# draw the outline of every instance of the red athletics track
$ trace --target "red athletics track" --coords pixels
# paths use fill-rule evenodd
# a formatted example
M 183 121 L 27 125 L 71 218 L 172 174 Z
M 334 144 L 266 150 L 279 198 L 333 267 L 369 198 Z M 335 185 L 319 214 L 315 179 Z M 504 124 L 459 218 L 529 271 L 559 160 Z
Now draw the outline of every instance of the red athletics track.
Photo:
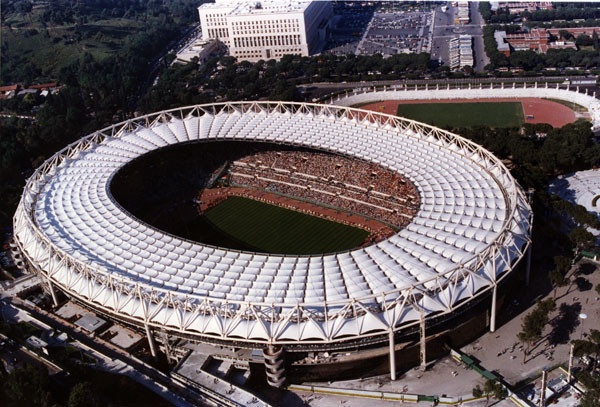
M 396 115 L 398 104 L 444 103 L 462 103 L 485 102 L 512 102 L 519 101 L 522 105 L 526 123 L 548 123 L 555 127 L 561 127 L 576 120 L 575 112 L 566 106 L 553 101 L 537 98 L 482 98 L 480 99 L 451 99 L 429 100 L 391 100 L 378 102 L 363 106 L 360 108 L 378 112 Z M 528 116 L 533 116 L 533 119 L 528 119 Z

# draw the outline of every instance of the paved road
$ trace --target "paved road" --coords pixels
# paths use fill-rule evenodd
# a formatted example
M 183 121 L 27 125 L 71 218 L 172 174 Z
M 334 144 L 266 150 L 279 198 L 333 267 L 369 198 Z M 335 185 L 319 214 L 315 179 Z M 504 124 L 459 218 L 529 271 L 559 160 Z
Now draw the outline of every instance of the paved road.
M 475 65 L 473 70 L 476 72 L 483 72 L 486 65 L 489 64 L 489 59 L 486 54 L 484 49 L 483 34 L 483 30 L 484 22 L 483 18 L 479 12 L 477 3 L 470 3 L 470 13 L 471 23 L 478 28 L 472 32 L 477 32 L 477 35 L 473 34 L 473 48 Z
M 437 59 L 443 61 L 447 66 L 449 63 L 449 40 L 461 34 L 468 34 L 473 36 L 473 47 L 475 62 L 474 70 L 477 72 L 482 72 L 485 65 L 489 63 L 485 54 L 483 46 L 483 36 L 482 27 L 484 22 L 479 12 L 477 3 L 470 3 L 470 15 L 471 21 L 468 25 L 455 24 L 454 19 L 456 11 L 455 7 L 449 6 L 445 13 L 442 12 L 441 6 L 436 9 L 436 17 L 434 22 L 433 35 L 432 59 Z
M 431 55 L 432 59 L 436 59 L 443 62 L 444 64 L 448 65 L 449 61 L 449 52 L 448 45 L 449 39 L 454 37 L 455 35 L 450 27 L 454 28 L 454 7 L 449 6 L 446 12 L 442 12 L 442 8 L 440 5 L 436 10 L 433 30 L 432 31 L 432 46 Z

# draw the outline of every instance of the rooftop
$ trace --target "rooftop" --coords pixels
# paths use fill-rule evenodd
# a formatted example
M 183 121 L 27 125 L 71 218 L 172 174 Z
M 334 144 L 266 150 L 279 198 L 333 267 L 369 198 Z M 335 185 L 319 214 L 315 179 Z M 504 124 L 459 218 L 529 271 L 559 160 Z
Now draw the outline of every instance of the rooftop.
M 229 8 L 234 7 L 232 11 L 230 11 L 229 15 L 263 15 L 277 13 L 295 13 L 302 12 L 310 5 L 311 1 L 285 0 L 250 1 L 227 0 L 229 1 L 220 1 L 216 3 L 207 3 L 200 6 L 199 8 Z

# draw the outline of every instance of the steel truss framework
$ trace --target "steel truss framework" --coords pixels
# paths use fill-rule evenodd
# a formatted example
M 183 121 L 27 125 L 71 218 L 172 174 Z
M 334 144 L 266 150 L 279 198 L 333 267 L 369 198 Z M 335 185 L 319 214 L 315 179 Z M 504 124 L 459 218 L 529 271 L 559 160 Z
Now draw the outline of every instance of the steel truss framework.
M 28 180 L 14 218 L 15 240 L 32 267 L 51 284 L 92 307 L 114 315 L 120 315 L 143 326 L 194 336 L 254 344 L 322 344 L 352 340 L 386 334 L 418 325 L 421 320 L 457 312 L 472 299 L 495 290 L 498 283 L 510 273 L 529 247 L 532 213 L 525 194 L 504 165 L 487 150 L 455 134 L 431 126 L 385 114 L 338 106 L 280 102 L 235 102 L 192 106 L 164 111 L 129 120 L 93 133 L 64 148 L 40 166 Z M 374 160 L 377 154 L 385 155 L 384 138 L 391 137 L 394 143 L 406 141 L 457 160 L 491 181 L 495 192 L 500 191 L 502 202 L 498 215 L 500 227 L 471 254 L 443 269 L 426 270 L 419 278 L 391 289 L 358 296 L 347 295 L 340 299 L 330 299 L 326 278 L 319 301 L 307 301 L 308 295 L 295 301 L 236 300 L 183 290 L 183 286 L 156 285 L 153 281 L 132 278 L 124 264 L 113 268 L 100 267 L 93 261 L 85 261 L 58 244 L 39 220 L 40 201 L 54 188 L 53 182 L 68 168 L 100 148 L 135 133 L 163 126 L 221 116 L 259 116 L 267 120 L 308 120 L 328 130 L 326 123 L 356 131 L 339 138 L 333 134 L 320 144 L 313 140 L 315 128 L 281 129 L 279 135 L 264 134 L 243 136 L 239 133 L 217 136 L 224 140 L 240 139 L 283 143 L 324 149 L 347 155 Z M 400 273 L 400 265 L 388 262 L 379 266 L 385 273 Z M 424 206 L 423 185 L 410 173 L 409 178 L 419 188 Z M 132 158 L 127 158 L 110 168 L 110 176 Z M 440 166 L 424 156 L 424 168 Z M 198 126 L 198 139 L 211 137 Z M 239 256 L 254 255 L 250 253 L 221 250 Z M 394 168 L 394 162 L 381 160 L 380 164 Z M 369 149 L 374 155 L 361 157 L 361 152 Z M 442 191 L 433 191 L 432 199 L 439 198 Z M 432 240 L 428 248 L 435 252 L 436 241 Z M 354 256 L 357 251 L 343 253 Z M 293 256 L 278 256 L 287 260 Z M 357 266 L 359 272 L 369 273 Z

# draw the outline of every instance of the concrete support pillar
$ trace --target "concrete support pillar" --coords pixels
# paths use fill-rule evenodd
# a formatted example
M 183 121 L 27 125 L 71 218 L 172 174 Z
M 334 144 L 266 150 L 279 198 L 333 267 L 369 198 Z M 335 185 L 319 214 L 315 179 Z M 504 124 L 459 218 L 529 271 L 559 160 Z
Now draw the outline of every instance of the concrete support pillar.
M 567 383 L 571 383 L 572 375 L 572 368 L 574 352 L 574 344 L 571 344 L 570 349 L 569 357 L 568 372 Z
M 481 83 L 480 82 L 479 87 L 480 90 L 483 89 L 483 83 Z
M 531 263 L 532 243 L 530 243 L 528 250 L 527 256 L 526 271 L 526 286 L 529 286 L 530 280 Z
M 472 85 L 473 84 L 469 83 L 468 88 L 469 90 L 472 89 Z
M 393 381 L 397 380 L 396 379 L 396 373 L 395 352 L 395 348 L 394 333 L 392 330 L 389 334 L 389 351 L 390 373 L 390 379 Z
M 585 91 L 585 95 L 588 95 L 588 88 L 586 88 Z
M 58 302 L 57 296 L 52 284 L 51 280 L 48 277 L 47 282 L 52 299 L 54 308 L 55 307 L 58 307 L 59 303 Z
M 279 346 L 269 345 L 263 351 L 267 381 L 270 386 L 280 388 L 284 386 L 286 379 L 286 374 L 284 362 L 284 352 L 283 347 Z
M 439 84 L 440 83 L 436 84 L 436 90 L 439 90 Z
M 501 84 L 501 89 L 504 89 L 505 88 L 505 84 L 503 81 Z
M 495 332 L 496 326 L 496 319 L 497 297 L 497 285 L 495 284 L 493 288 L 492 295 L 492 300 L 490 316 L 490 332 Z
M 548 86 L 548 82 L 545 83 L 545 87 L 547 90 Z
M 546 404 L 545 400 L 545 396 L 547 381 L 547 371 L 543 369 L 542 374 L 542 380 L 540 397 L 539 402 L 539 407 L 545 407 Z
M 426 332 L 425 319 L 423 314 L 421 314 L 420 325 L 420 366 L 422 370 L 426 370 Z
M 149 325 L 145 323 L 145 329 L 148 342 L 150 348 L 151 354 L 155 359 L 158 356 L 156 344 Z
M 429 90 L 428 83 L 425 84 L 425 89 L 426 91 Z
M 516 89 L 516 84 L 517 83 L 513 82 L 512 87 L 514 89 Z
M 596 93 L 594 90 L 593 95 L 593 97 L 596 98 Z
M 538 83 L 536 80 L 534 87 L 536 90 L 538 87 Z
M 450 83 L 448 83 L 447 86 L 447 90 L 450 90 Z
M 579 93 L 579 86 L 576 86 L 576 92 Z
M 556 89 L 559 90 L 559 85 L 557 82 L 556 87 Z

